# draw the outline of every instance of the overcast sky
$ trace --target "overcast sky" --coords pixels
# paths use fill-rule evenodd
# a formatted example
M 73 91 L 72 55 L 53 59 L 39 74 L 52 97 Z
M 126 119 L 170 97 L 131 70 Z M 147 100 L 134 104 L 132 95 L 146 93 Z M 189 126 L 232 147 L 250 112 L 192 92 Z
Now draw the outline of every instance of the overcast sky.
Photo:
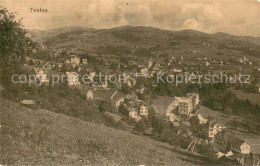
M 8 9 L 8 10 L 19 13 L 19 17 L 23 17 L 24 19 L 22 23 L 27 29 L 52 29 L 67 26 L 79 26 L 95 28 L 109 28 L 127 25 L 140 26 L 149 26 L 156 27 L 161 29 L 174 30 L 193 29 L 210 33 L 221 32 L 225 32 L 237 35 L 241 35 L 260 36 L 260 2 L 256 0 L 0 0 L 0 4 Z M 44 8 L 48 9 L 48 13 L 31 13 L 30 8 Z

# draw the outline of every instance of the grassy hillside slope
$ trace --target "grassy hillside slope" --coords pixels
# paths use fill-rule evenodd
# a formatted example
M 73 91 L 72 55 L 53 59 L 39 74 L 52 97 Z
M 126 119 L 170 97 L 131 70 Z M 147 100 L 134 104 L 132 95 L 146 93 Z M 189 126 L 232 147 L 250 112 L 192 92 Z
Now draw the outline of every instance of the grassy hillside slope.
M 34 110 L 19 106 L 20 105 L 0 98 L 0 160 L 0 164 L 23 165 L 38 164 L 50 165 L 65 164 L 63 165 L 80 164 L 119 165 L 135 165 L 139 164 L 152 165 L 206 165 L 211 164 L 206 159 L 198 155 L 195 155 L 185 151 L 177 149 L 169 145 L 126 132 L 106 127 L 102 125 L 91 123 L 74 118 L 44 110 Z

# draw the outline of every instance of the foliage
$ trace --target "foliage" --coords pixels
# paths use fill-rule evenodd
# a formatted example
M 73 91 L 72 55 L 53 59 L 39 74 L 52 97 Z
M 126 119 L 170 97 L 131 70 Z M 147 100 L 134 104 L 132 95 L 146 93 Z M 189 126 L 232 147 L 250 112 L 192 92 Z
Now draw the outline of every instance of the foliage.
M 21 21 L 22 20 L 16 21 L 15 16 L 14 14 L 9 12 L 8 10 L 4 8 L 0 8 L 0 79 L 6 87 L 7 86 L 11 84 L 11 76 L 14 74 L 19 74 L 21 71 L 21 64 L 23 60 L 26 55 L 31 53 L 35 46 L 35 44 L 27 37 L 26 36 L 26 31 L 22 28 Z
M 34 63 L 31 59 L 28 63 L 29 66 L 34 66 Z
M 123 84 L 121 88 L 121 92 L 125 94 L 129 94 L 131 89 L 130 88 L 127 84 Z
M 213 158 L 213 155 L 214 151 L 213 153 L 213 148 L 211 144 L 201 143 L 203 144 L 197 144 L 196 149 L 197 152 L 209 158 Z
M 100 112 L 115 112 L 116 108 L 113 107 L 112 103 L 104 100 L 102 100 L 98 102 L 98 108 Z
M 121 104 L 119 107 L 119 113 L 120 113 L 125 116 L 128 116 L 129 112 L 128 111 L 124 106 L 124 105 Z
M 146 132 L 145 131 L 146 127 L 144 122 L 143 119 L 139 121 L 135 124 L 134 129 L 134 130 L 138 132 L 138 134 Z

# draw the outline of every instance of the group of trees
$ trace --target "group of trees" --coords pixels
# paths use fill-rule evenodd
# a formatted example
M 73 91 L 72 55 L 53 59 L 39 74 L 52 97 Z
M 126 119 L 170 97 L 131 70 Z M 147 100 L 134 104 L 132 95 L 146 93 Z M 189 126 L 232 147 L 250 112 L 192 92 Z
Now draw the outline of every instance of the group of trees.
M 102 100 L 98 101 L 98 107 L 99 111 L 103 113 L 106 112 L 111 112 L 112 113 L 116 111 L 116 109 L 113 105 L 112 102 L 110 102 L 105 100 Z
M 14 14 L 9 12 L 6 8 L 4 8 L 0 7 L 0 80 L 4 86 L 10 86 L 12 85 L 11 78 L 13 74 L 17 74 L 21 73 L 21 64 L 24 63 L 25 55 L 30 54 L 35 47 L 35 43 L 31 41 L 27 36 L 26 38 L 26 31 L 22 28 L 21 21 L 21 20 L 17 21 Z
M 109 46 L 103 47 L 105 46 L 101 46 L 96 49 L 96 50 L 99 56 L 100 55 L 104 54 L 119 55 L 129 55 L 131 52 L 129 48 L 124 46 Z
M 177 147 L 184 148 L 184 149 L 188 147 L 188 145 L 191 141 L 191 139 L 182 129 L 178 127 L 174 127 L 172 123 L 170 122 L 166 122 L 165 120 L 157 118 L 156 116 L 152 115 L 147 118 L 143 118 L 139 121 L 137 123 L 136 121 L 133 129 L 140 135 L 147 134 L 153 139 L 163 142 L 166 142 Z

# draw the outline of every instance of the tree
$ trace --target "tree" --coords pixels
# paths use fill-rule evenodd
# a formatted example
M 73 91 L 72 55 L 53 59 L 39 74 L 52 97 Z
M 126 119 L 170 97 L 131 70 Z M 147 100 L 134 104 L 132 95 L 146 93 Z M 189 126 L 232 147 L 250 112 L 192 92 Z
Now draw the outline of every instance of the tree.
M 232 111 L 233 112 L 231 108 L 230 107 L 226 107 L 223 111 L 224 113 L 228 115 L 232 115 Z
M 145 100 L 145 95 L 141 93 L 137 93 L 138 99 L 141 100 Z
M 63 64 L 60 70 L 63 72 L 66 72 L 67 70 L 67 68 L 65 64 Z
M 144 124 L 143 120 L 138 121 L 135 125 L 134 130 L 138 132 L 138 134 L 145 132 L 146 127 L 145 126 L 145 122 Z
M 213 154 L 214 153 L 213 149 L 212 144 L 207 144 L 203 143 L 201 144 L 197 144 L 197 146 L 196 151 L 201 154 L 209 158 L 213 158 L 214 157 Z
M 99 107 L 98 108 L 100 112 L 106 112 L 106 110 L 105 106 L 104 101 L 103 101 L 99 103 Z
M 121 93 L 122 91 L 125 95 L 126 94 L 130 93 L 130 88 L 127 84 L 123 84 L 121 89 Z
M 100 112 L 115 112 L 116 108 L 112 106 L 112 103 L 104 100 L 103 101 L 99 101 L 99 105 L 98 103 L 99 107 L 98 107 Z
M 7 86 L 11 86 L 11 81 L 12 75 L 21 73 L 21 60 L 23 60 L 23 56 L 27 54 L 34 48 L 35 48 L 35 44 L 27 37 L 26 36 L 26 31 L 22 28 L 21 21 L 22 20 L 16 21 L 15 16 L 13 13 L 7 12 L 9 11 L 5 8 L 0 7 L 0 78 L 3 84 Z
M 159 136 L 160 138 L 162 131 L 163 133 L 164 123 L 162 120 L 158 119 L 154 116 L 152 116 L 150 120 L 151 120 L 151 126 L 153 129 L 153 133 Z
M 31 59 L 28 64 L 30 66 L 34 66 L 34 63 Z
M 124 106 L 124 105 L 121 104 L 119 107 L 119 113 L 121 113 L 123 115 L 128 116 L 129 112 L 128 111 Z

